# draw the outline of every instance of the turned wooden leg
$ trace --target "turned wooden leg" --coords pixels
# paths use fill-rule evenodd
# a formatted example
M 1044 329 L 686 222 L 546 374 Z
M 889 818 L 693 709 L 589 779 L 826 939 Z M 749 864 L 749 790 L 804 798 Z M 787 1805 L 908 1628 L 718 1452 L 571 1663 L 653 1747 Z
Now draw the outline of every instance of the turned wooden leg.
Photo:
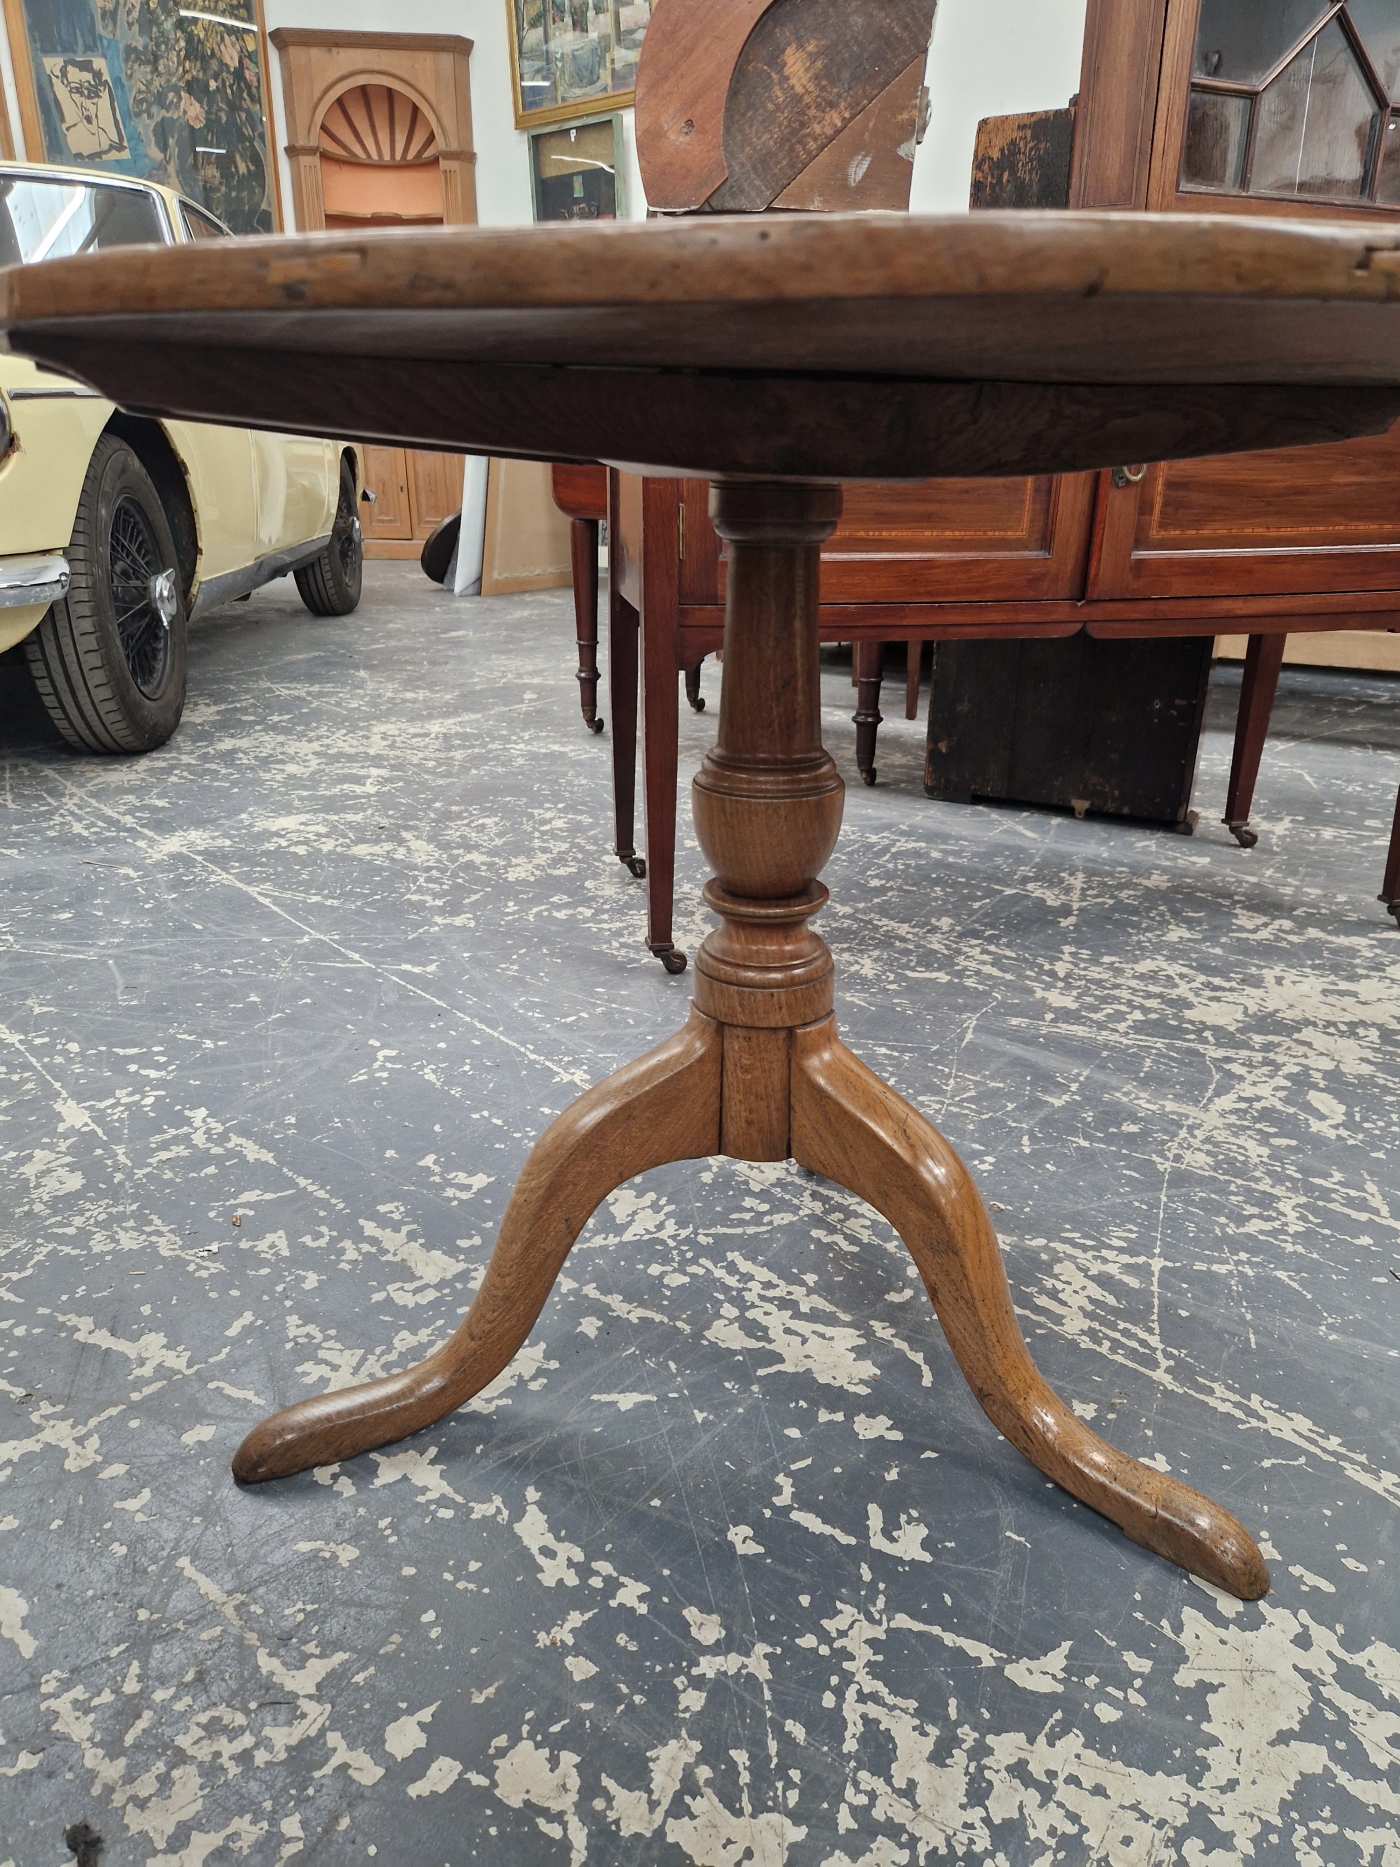
M 1400 795 L 1398 795 L 1380 900 L 1385 904 L 1392 915 L 1400 922 Z
M 536 1321 L 574 1241 L 601 1200 L 622 1182 L 653 1167 L 714 1153 L 718 1146 L 721 1043 L 715 1026 L 694 1016 L 672 1039 L 586 1092 L 552 1123 L 528 1158 L 504 1215 L 492 1257 L 468 1314 L 449 1341 L 416 1366 L 374 1382 L 302 1400 L 270 1416 L 249 1434 L 233 1459 L 235 1478 L 257 1483 L 354 1456 L 414 1433 L 459 1406 L 489 1383 L 513 1359 Z
M 1243 848 L 1251 848 L 1258 842 L 1257 832 L 1247 825 L 1275 696 L 1287 637 L 1283 634 L 1255 635 L 1249 638 L 1243 676 L 1230 778 L 1223 821 Z
M 921 685 L 923 639 L 917 638 L 906 641 L 907 658 L 905 712 L 906 719 L 912 721 L 917 719 Z
M 694 712 L 704 712 L 706 703 L 700 689 L 700 682 L 703 663 L 703 660 L 684 670 L 685 691 L 688 703 Z
M 1054 1394 L 1036 1368 L 1019 1329 L 992 1224 L 970 1174 L 942 1136 L 840 1043 L 832 1019 L 793 1034 L 791 1142 L 795 1160 L 856 1193 L 883 1214 L 901 1235 L 915 1260 L 950 1346 L 978 1402 L 1002 1434 L 1044 1473 L 1084 1503 L 1119 1525 L 1128 1537 L 1244 1600 L 1257 1599 L 1269 1590 L 1269 1573 L 1254 1541 L 1231 1514 L 1185 1484 L 1137 1462 L 1099 1438 Z
M 609 686 L 613 720 L 612 753 L 615 853 L 635 877 L 646 876 L 646 863 L 635 851 L 635 791 L 638 685 L 639 618 L 636 610 L 621 594 L 610 589 L 609 642 Z
M 598 570 L 599 524 L 597 520 L 575 518 L 571 522 L 570 536 L 572 581 L 576 621 L 576 637 L 579 663 L 577 677 L 580 689 L 580 703 L 585 723 L 592 732 L 602 732 L 605 723 L 595 715 L 599 674 L 597 662 L 599 574 Z
M 856 728 L 856 763 L 863 782 L 870 787 L 876 783 L 875 753 L 878 729 L 883 717 L 879 709 L 886 645 L 882 642 L 862 639 L 855 644 L 854 659 L 857 687 L 857 708 L 853 717 Z

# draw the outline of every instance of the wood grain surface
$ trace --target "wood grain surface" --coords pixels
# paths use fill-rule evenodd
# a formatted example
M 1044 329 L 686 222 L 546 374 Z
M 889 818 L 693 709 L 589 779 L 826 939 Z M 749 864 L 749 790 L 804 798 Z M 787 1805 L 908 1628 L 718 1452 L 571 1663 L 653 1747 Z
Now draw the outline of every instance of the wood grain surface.
M 648 206 L 663 213 L 699 209 L 725 180 L 724 127 L 725 105 L 733 68 L 756 21 L 776 0 L 706 0 L 702 6 L 678 0 L 659 0 L 644 40 L 637 70 L 635 97 L 638 159 Z
M 778 194 L 772 205 L 780 209 L 827 212 L 908 209 L 916 144 L 919 131 L 926 53 L 921 51 L 875 100 L 854 116 Z
M 1030 212 L 939 218 L 836 216 L 422 232 L 121 250 L 0 273 L 0 305 L 11 347 L 81 377 L 135 410 L 545 459 L 605 458 L 657 470 L 849 479 L 1025 474 L 1337 439 L 1385 430 L 1400 409 L 1400 233 L 1318 225 Z
M 193 334 L 179 314 L 196 311 L 222 342 L 350 353 L 630 365 L 647 331 L 657 347 L 648 360 L 673 366 L 782 367 L 1081 382 L 1396 382 L 1400 376 L 1400 224 L 1357 225 L 1212 216 L 1010 211 L 967 216 L 808 215 L 688 219 L 655 223 L 556 223 L 516 229 L 446 228 L 245 240 L 166 249 L 119 249 L 0 273 L 0 318 L 19 348 L 24 327 L 57 319 L 103 319 L 114 334 L 141 335 L 126 319 L 155 317 L 174 341 Z M 566 323 L 545 314 L 565 310 L 585 334 L 580 350 L 559 349 Z M 338 319 L 308 319 L 311 311 L 356 314 Z M 255 314 L 290 313 L 278 327 Z
M 67 324 L 22 332 L 30 353 L 91 383 L 131 412 L 232 422 L 249 427 L 560 462 L 592 457 L 648 474 L 895 480 L 1072 472 L 1125 460 L 1208 455 L 1248 447 L 1314 445 L 1386 430 L 1400 412 L 1400 388 L 1129 386 L 921 381 L 707 371 L 507 367 L 440 360 L 232 349 L 219 340 L 128 343 L 92 327 Z
M 990 1218 L 968 1171 L 943 1136 L 839 1043 L 833 1019 L 792 1036 L 792 1153 L 797 1162 L 856 1192 L 890 1221 L 911 1251 L 954 1355 L 980 1405 L 1007 1439 L 1064 1489 L 1119 1525 L 1128 1536 L 1242 1599 L 1257 1599 L 1269 1590 L 1269 1572 L 1251 1536 L 1229 1512 L 1183 1483 L 1135 1461 L 1094 1434 L 1048 1386 L 1032 1361 L 1017 1322 Z
M 710 198 L 720 212 L 763 210 L 914 62 L 925 58 L 932 28 L 931 0 L 867 0 L 857 9 L 844 0 L 780 0 L 757 20 L 735 63 L 726 98 L 723 141 L 727 180 Z
M 634 1175 L 669 1161 L 708 1155 L 719 1148 L 720 1033 L 713 1024 L 694 1015 L 672 1038 L 582 1095 L 552 1123 L 531 1154 L 507 1206 L 490 1263 L 470 1309 L 454 1335 L 429 1358 L 398 1374 L 295 1403 L 268 1417 L 246 1437 L 233 1459 L 234 1476 L 256 1483 L 361 1453 L 406 1436 L 460 1405 L 492 1380 L 523 1345 L 579 1232 L 605 1195 Z

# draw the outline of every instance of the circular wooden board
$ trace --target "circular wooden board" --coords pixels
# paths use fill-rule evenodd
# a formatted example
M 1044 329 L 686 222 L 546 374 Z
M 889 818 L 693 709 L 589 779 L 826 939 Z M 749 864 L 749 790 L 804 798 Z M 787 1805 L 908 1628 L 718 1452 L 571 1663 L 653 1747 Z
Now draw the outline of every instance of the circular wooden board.
M 0 321 L 14 350 L 78 376 L 133 410 L 393 442 L 550 459 L 602 458 L 672 472 L 854 479 L 1046 472 L 1341 438 L 1384 430 L 1400 412 L 1400 228 L 1217 217 L 1051 213 L 795 216 L 327 235 L 116 251 L 0 273 Z

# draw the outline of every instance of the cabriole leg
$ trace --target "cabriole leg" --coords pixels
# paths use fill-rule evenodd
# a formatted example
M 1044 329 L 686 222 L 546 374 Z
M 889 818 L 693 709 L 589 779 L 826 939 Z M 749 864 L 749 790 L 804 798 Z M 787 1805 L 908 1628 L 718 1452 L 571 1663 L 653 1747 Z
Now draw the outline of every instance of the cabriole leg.
M 243 1441 L 232 1463 L 235 1477 L 256 1483 L 349 1458 L 417 1432 L 462 1404 L 494 1379 L 524 1344 L 580 1231 L 605 1195 L 635 1175 L 675 1160 L 707 1156 L 718 1149 L 721 1035 L 708 1020 L 693 1016 L 672 1039 L 583 1094 L 554 1121 L 534 1149 L 512 1194 L 490 1262 L 468 1314 L 450 1340 L 421 1363 L 384 1379 L 297 1402 L 266 1419 Z
M 832 1019 L 792 1035 L 792 1153 L 799 1163 L 853 1191 L 889 1219 L 911 1252 L 954 1355 L 981 1407 L 1005 1437 L 1048 1477 L 1113 1522 L 1135 1541 L 1242 1599 L 1254 1600 L 1269 1590 L 1268 1570 L 1252 1538 L 1232 1515 L 1190 1487 L 1129 1457 L 1092 1433 L 1049 1387 L 1035 1366 L 1018 1325 L 991 1221 L 971 1176 L 944 1138 L 840 1043 Z

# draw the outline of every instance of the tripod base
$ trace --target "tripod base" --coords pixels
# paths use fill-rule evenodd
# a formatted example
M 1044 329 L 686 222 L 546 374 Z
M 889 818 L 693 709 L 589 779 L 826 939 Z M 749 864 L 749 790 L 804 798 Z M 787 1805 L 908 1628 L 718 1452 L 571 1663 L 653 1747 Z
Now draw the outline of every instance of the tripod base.
M 773 1113 L 774 1065 L 788 1069 L 787 1121 L 792 1158 L 866 1199 L 894 1225 L 911 1252 L 955 1356 L 981 1407 L 1006 1438 L 1053 1481 L 1120 1526 L 1130 1538 L 1245 1600 L 1268 1592 L 1268 1571 L 1251 1537 L 1231 1514 L 1180 1482 L 1132 1459 L 1092 1433 L 1046 1384 L 1033 1363 L 1016 1320 L 992 1225 L 970 1174 L 942 1136 L 840 1043 L 832 1016 L 795 1031 L 766 1033 L 768 1057 L 755 1057 L 752 1031 L 721 1025 L 695 1010 L 677 1036 L 584 1094 L 552 1124 L 528 1160 L 505 1215 L 492 1259 L 469 1314 L 449 1342 L 415 1367 L 365 1385 L 307 1399 L 270 1416 L 247 1437 L 234 1460 L 235 1477 L 252 1483 L 347 1459 L 404 1437 L 442 1418 L 488 1385 L 523 1346 L 578 1234 L 606 1195 L 634 1175 L 671 1161 L 729 1152 L 739 1158 L 773 1158 L 778 1139 L 756 1132 L 756 1149 L 721 1148 L 721 1135 Z M 741 1104 L 725 1121 L 727 1079 Z
M 585 1093 L 550 1126 L 525 1165 L 473 1306 L 451 1339 L 419 1365 L 372 1383 L 302 1401 L 264 1420 L 237 1451 L 234 1476 L 252 1483 L 353 1457 L 426 1427 L 486 1387 L 523 1346 L 577 1236 L 605 1195 L 637 1174 L 672 1161 L 716 1155 L 755 1161 L 792 1159 L 861 1196 L 894 1226 L 911 1252 L 959 1366 L 983 1409 L 1003 1435 L 1046 1475 L 1147 1547 L 1245 1600 L 1265 1594 L 1270 1578 L 1257 1546 L 1236 1519 L 1206 1497 L 1111 1447 L 1075 1416 L 1040 1376 L 1019 1330 L 991 1221 L 970 1174 L 942 1136 L 847 1050 L 835 1033 L 832 955 L 807 923 L 827 899 L 817 877 L 837 839 L 844 791 L 821 741 L 816 611 L 819 546 L 839 516 L 839 488 L 746 482 L 715 487 L 712 516 L 730 546 L 725 663 L 718 740 L 694 783 L 696 833 L 716 872 L 704 896 L 721 921 L 697 952 L 693 1011 L 671 1040 Z

